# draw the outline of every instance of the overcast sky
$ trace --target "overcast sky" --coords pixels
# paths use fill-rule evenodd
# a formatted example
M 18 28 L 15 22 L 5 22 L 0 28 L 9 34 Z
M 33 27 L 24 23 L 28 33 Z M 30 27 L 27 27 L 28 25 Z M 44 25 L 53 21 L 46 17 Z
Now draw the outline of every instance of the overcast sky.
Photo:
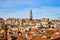
M 30 9 L 31 11 L 32 9 L 33 17 L 34 18 L 40 18 L 38 19 L 45 17 L 43 18 L 47 17 L 45 18 L 57 19 L 60 15 L 60 0 L 0 0 L 0 17 L 5 18 L 3 19 L 12 18 L 29 18 Z

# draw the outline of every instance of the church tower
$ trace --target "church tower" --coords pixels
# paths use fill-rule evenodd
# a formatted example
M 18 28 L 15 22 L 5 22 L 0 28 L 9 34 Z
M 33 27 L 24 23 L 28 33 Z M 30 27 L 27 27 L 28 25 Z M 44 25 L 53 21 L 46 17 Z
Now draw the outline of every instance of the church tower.
M 31 21 L 33 16 L 32 15 L 32 10 L 30 10 L 30 19 Z

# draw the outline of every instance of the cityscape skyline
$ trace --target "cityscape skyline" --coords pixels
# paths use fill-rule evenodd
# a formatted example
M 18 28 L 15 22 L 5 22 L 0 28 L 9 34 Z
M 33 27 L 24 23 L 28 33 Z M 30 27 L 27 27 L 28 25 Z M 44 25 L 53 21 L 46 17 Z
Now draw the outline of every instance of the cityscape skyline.
M 33 16 L 34 20 L 35 18 L 39 19 L 37 18 L 41 19 L 39 18 L 44 18 L 57 19 L 60 15 L 60 0 L 0 0 L 0 17 L 5 19 L 10 18 L 29 18 L 29 16 L 30 13 L 29 13 L 31 9 L 32 11 Z

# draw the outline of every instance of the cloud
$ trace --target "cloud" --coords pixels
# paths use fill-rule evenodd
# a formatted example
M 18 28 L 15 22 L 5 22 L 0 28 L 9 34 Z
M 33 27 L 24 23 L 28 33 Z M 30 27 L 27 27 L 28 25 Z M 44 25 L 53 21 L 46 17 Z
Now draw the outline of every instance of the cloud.
M 4 14 L 5 13 L 1 14 L 0 15 L 3 15 L 1 17 L 5 18 L 3 17 L 7 18 L 11 17 L 12 18 L 29 18 L 30 13 L 30 9 L 32 9 L 33 14 L 33 18 L 39 18 L 39 19 L 44 17 L 53 19 L 57 19 L 60 15 L 60 10 L 59 12 L 60 8 L 60 7 L 58 8 L 54 7 L 56 8 L 48 7 L 43 7 L 39 8 L 26 8 L 22 10 L 11 13 L 10 13 L 6 15 L 6 13 Z
M 59 4 L 60 2 L 59 0 L 55 1 L 57 0 L 0 0 L 0 8 L 10 8 L 18 6 L 26 5 L 27 7 L 27 5 L 31 7 L 36 6 L 36 7 L 45 6 L 50 6 L 48 5 L 53 6 Z
M 10 11 L 11 13 L 11 9 L 13 11 L 21 10 L 19 9 L 23 8 L 21 9 L 26 8 L 37 8 L 35 7 L 39 8 L 38 7 L 40 8 L 42 6 L 51 6 L 49 7 L 56 5 L 60 3 L 60 1 L 59 0 L 55 1 L 57 0 L 0 0 L 0 9 L 4 9 L 6 11 Z
M 0 3 L 1 7 L 11 7 L 20 5 L 24 5 L 29 4 L 29 5 L 33 3 L 32 1 L 28 0 L 2 0 L 4 1 L 0 0 Z
M 33 13 L 35 14 L 34 17 L 39 18 L 45 17 L 49 18 L 53 19 L 51 18 L 55 19 L 59 17 L 60 15 L 60 10 L 59 12 L 60 8 L 59 6 L 59 8 L 55 7 L 56 8 L 52 7 L 41 7 L 43 8 L 38 9 L 40 8 L 34 9 Z
M 14 17 L 14 18 L 29 18 L 29 12 L 31 8 L 33 12 L 33 18 L 42 18 L 42 17 L 47 17 L 47 18 L 57 18 L 58 16 L 60 16 L 60 5 L 59 5 L 60 1 L 58 0 L 56 1 L 56 0 L 0 0 L 0 17 L 2 17 L 6 19 L 6 18 L 9 18 L 9 17 Z M 58 4 L 58 5 L 57 5 Z M 58 7 L 57 7 L 58 6 Z

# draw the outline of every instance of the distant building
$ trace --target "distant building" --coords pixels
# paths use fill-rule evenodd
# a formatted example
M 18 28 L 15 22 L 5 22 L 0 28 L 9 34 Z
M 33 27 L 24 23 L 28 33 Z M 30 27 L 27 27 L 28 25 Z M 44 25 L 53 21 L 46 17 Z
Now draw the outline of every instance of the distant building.
M 0 18 L 0 26 L 3 26 L 4 24 L 4 19 L 2 18 Z

